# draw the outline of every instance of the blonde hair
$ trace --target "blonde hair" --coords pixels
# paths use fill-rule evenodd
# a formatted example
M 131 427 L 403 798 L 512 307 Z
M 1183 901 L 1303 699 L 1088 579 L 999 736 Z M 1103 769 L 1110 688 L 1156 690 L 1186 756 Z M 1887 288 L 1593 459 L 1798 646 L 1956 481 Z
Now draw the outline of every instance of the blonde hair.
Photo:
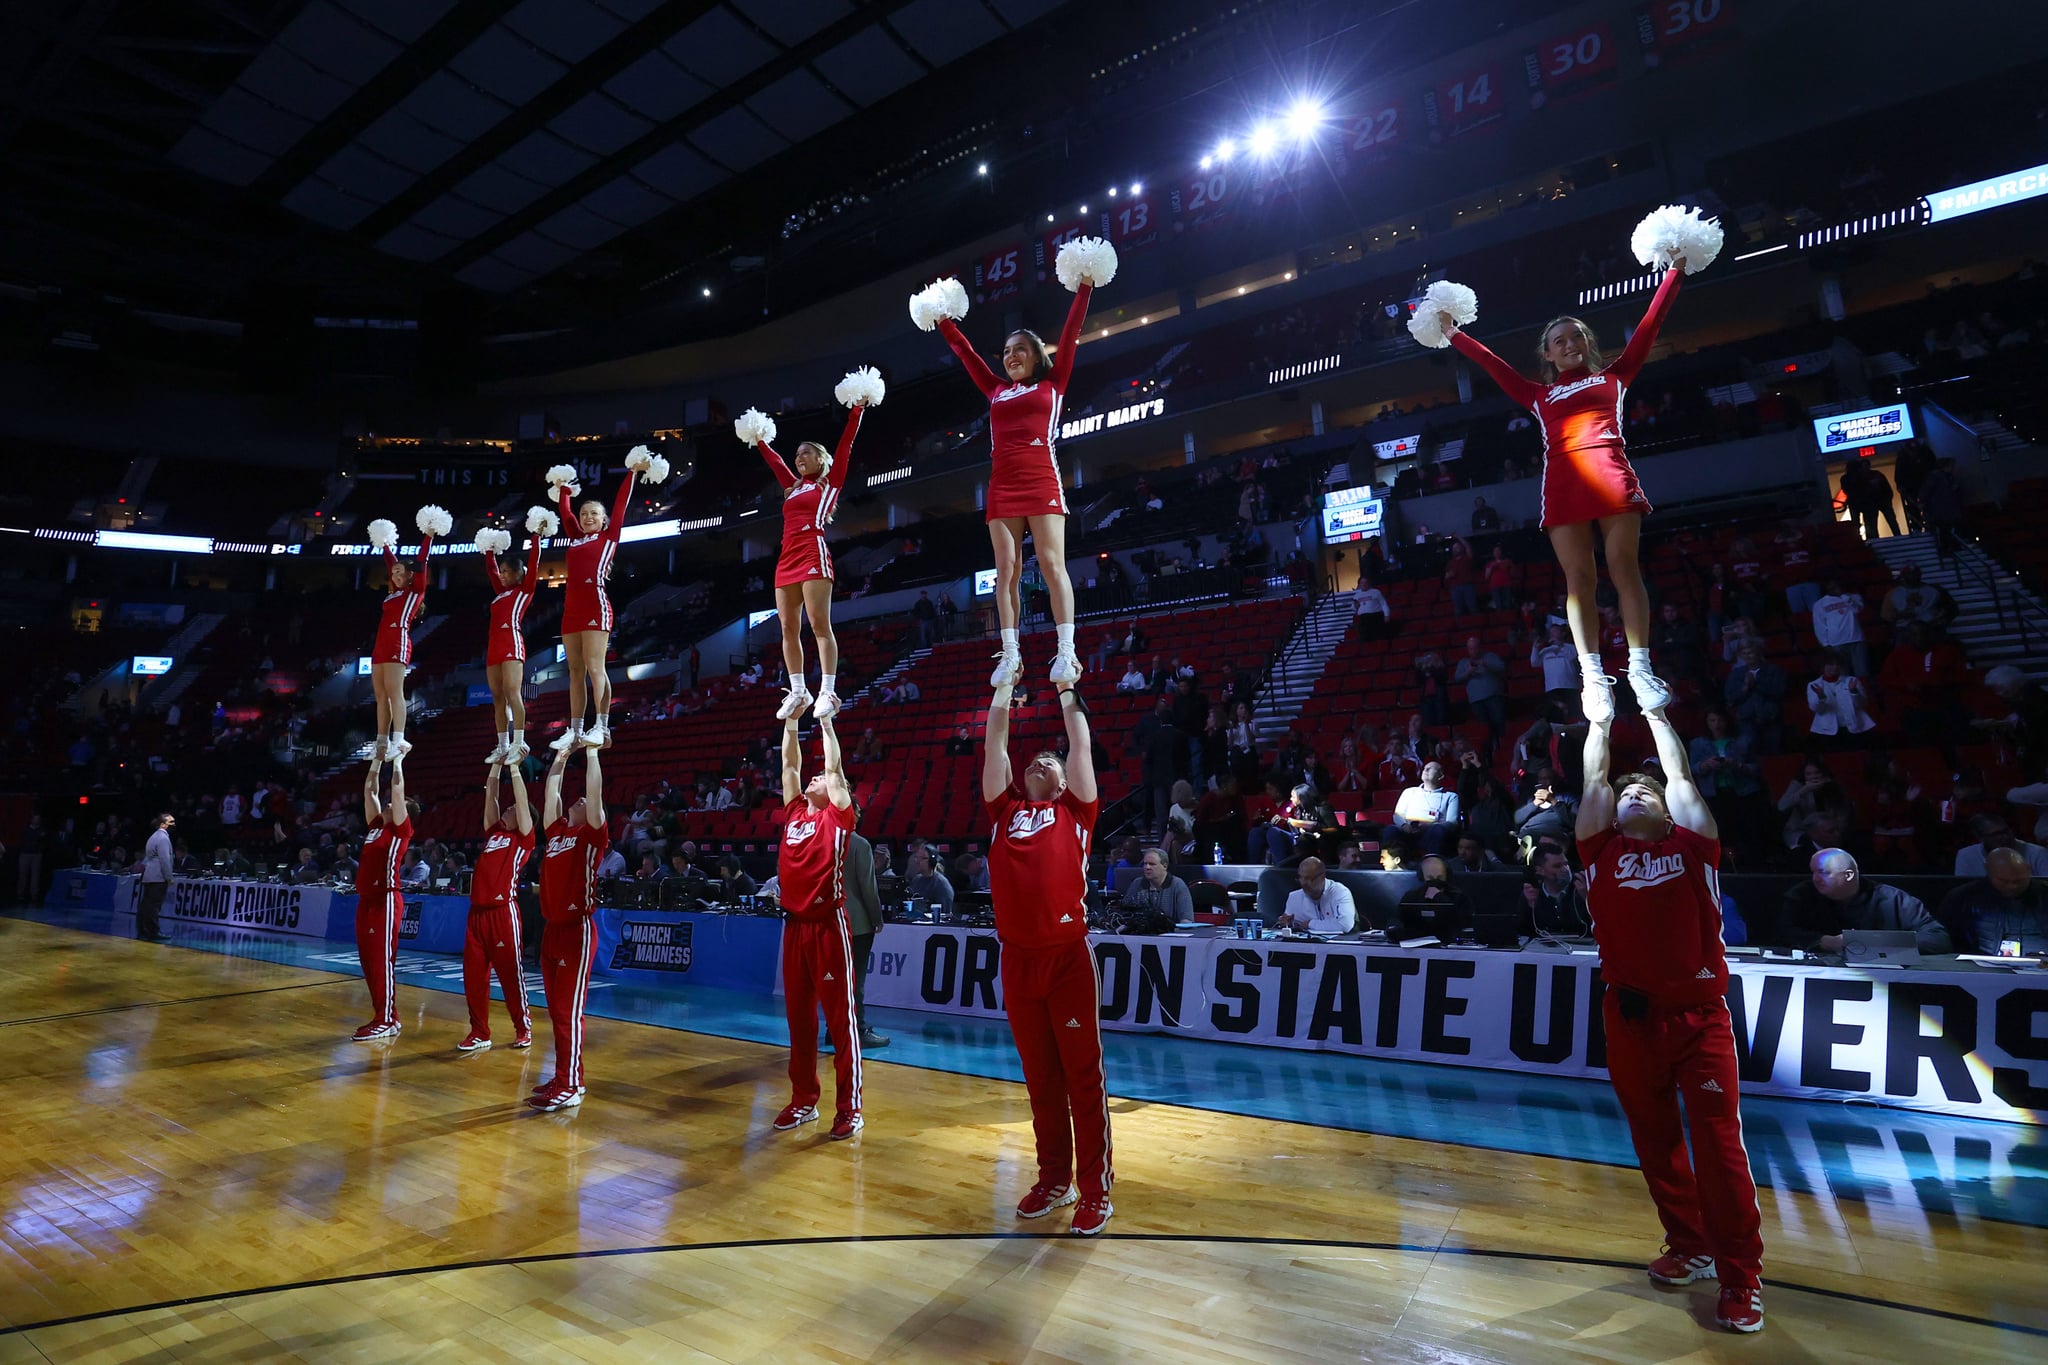
M 817 442 L 807 440 L 799 443 L 796 454 L 801 455 L 806 448 L 814 453 L 820 464 L 820 477 L 828 476 L 834 463 L 834 456 L 832 452 Z M 829 524 L 836 515 L 836 499 L 828 508 L 825 516 L 821 519 L 824 524 Z M 785 493 L 785 500 L 796 491 L 796 486 L 792 485 Z
M 1546 382 L 1556 379 L 1558 372 L 1546 355 L 1548 340 L 1553 329 L 1561 324 L 1570 324 L 1578 329 L 1586 350 L 1588 371 L 1596 373 L 1605 368 L 1606 362 L 1600 351 L 1595 333 L 1582 319 L 1571 315 L 1559 315 L 1546 323 L 1540 333 L 1537 351 L 1540 377 Z
M 593 498 L 585 500 L 577 509 L 579 520 L 582 511 L 591 508 L 598 510 L 602 523 L 608 526 L 609 516 L 608 509 L 598 500 Z

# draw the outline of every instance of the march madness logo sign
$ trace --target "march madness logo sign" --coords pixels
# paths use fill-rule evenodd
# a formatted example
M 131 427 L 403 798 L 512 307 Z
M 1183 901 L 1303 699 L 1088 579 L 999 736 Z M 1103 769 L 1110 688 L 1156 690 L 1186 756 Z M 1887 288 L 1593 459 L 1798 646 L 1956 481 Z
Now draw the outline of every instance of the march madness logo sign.
M 692 924 L 686 921 L 668 922 L 629 919 L 621 925 L 621 937 L 610 964 L 611 971 L 634 969 L 687 973 L 692 963 Z
M 404 898 L 398 937 L 400 941 L 416 940 L 420 936 L 421 928 L 422 900 L 418 898 Z

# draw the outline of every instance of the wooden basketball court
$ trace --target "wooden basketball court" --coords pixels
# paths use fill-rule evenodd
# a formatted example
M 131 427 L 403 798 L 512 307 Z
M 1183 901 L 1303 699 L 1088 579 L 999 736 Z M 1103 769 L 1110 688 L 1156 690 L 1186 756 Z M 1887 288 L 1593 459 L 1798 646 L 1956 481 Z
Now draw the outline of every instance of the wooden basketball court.
M 0 1362 L 145 1360 L 584 1361 L 1254 1361 L 2039 1360 L 2048 1336 L 2048 1230 L 1889 1204 L 1763 1191 L 1767 1331 L 1740 1339 L 1713 1328 L 1713 1286 L 1657 1291 L 1640 1268 L 1657 1251 L 1654 1213 L 1633 1169 L 1398 1139 L 1159 1104 L 1115 1100 L 1116 1215 L 1100 1240 L 1064 1236 L 1064 1210 L 1035 1225 L 1012 1214 L 1033 1175 L 1022 1086 L 869 1060 L 866 1131 L 848 1144 L 767 1127 L 787 1095 L 782 1050 L 597 1017 L 587 1023 L 590 1093 L 582 1109 L 540 1116 L 520 1102 L 549 1063 L 544 1017 L 532 1052 L 455 1053 L 465 1022 L 460 995 L 401 987 L 402 1037 L 385 1046 L 349 1043 L 366 1001 L 360 981 L 303 969 L 0 919 L 0 1032 L 14 1065 L 0 1180 Z

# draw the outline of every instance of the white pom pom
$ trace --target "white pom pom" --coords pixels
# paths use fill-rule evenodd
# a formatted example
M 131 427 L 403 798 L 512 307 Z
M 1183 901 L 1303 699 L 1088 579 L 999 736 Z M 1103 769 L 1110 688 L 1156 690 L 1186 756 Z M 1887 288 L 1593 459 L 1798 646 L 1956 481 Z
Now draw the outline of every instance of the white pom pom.
M 1435 281 L 1428 288 L 1406 324 L 1415 340 L 1428 347 L 1439 349 L 1449 346 L 1450 342 L 1441 329 L 1439 313 L 1448 313 L 1461 327 L 1475 320 L 1478 313 L 1476 294 L 1469 287 L 1449 281 Z
M 477 532 L 474 539 L 475 546 L 482 553 L 496 555 L 510 548 L 511 534 L 503 529 L 485 528 Z
M 531 506 L 527 514 L 525 524 L 527 532 L 547 538 L 555 537 L 559 529 L 559 517 L 553 510 L 539 506 Z
M 836 399 L 849 408 L 857 406 L 874 407 L 883 403 L 886 390 L 884 380 L 874 367 L 861 367 L 849 372 L 834 389 Z
M 625 467 L 630 470 L 637 471 L 645 469 L 654 457 L 650 448 L 644 445 L 638 445 L 633 448 L 624 461 Z
M 735 434 L 744 444 L 755 445 L 774 442 L 777 434 L 777 426 L 772 418 L 752 407 L 743 412 L 734 425 Z
M 394 523 L 388 519 L 378 518 L 370 522 L 367 528 L 367 537 L 372 546 L 381 549 L 389 548 L 397 544 L 398 532 Z
M 959 319 L 967 315 L 969 303 L 965 288 L 957 278 L 947 277 L 931 284 L 911 297 L 909 307 L 912 320 L 922 331 L 933 331 L 942 318 Z
M 546 481 L 552 485 L 573 485 L 577 483 L 577 472 L 574 466 L 567 464 L 559 464 L 549 468 L 546 475 Z
M 1695 274 L 1710 265 L 1722 249 L 1725 234 L 1717 219 L 1703 217 L 1698 209 L 1666 204 L 1654 210 L 1634 229 L 1631 240 L 1633 253 L 1641 264 L 1667 270 L 1678 258 L 1685 260 L 1685 274 Z
M 664 457 L 651 454 L 649 460 L 641 469 L 641 476 L 644 482 L 650 485 L 658 486 L 667 482 L 671 472 L 670 462 Z
M 1108 285 L 1116 274 L 1118 263 L 1116 251 L 1108 241 L 1095 237 L 1079 237 L 1062 244 L 1057 254 L 1056 271 L 1061 283 L 1071 291 L 1077 292 L 1083 282 L 1099 287 Z
M 429 504 L 420 508 L 416 515 L 416 524 L 423 535 L 440 537 L 447 535 L 452 528 L 453 523 L 452 514 L 437 505 Z

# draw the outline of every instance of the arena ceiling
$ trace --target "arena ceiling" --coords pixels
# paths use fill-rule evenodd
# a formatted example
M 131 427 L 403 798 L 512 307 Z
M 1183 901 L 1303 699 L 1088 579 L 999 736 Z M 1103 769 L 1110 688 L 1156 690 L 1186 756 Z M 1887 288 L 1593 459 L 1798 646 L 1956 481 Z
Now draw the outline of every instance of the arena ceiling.
M 450 281 L 499 298 L 569 272 L 610 270 L 653 227 L 665 234 L 659 258 L 686 266 L 729 243 L 732 206 L 743 194 L 756 221 L 767 185 L 796 207 L 812 177 L 788 175 L 792 155 L 824 143 L 883 162 L 964 121 L 944 97 L 1030 25 L 1040 27 L 1066 0 L 175 0 L 13 0 L 0 67 L 0 161 L 9 189 L 0 203 L 0 275 L 20 284 L 133 289 L 153 306 L 228 313 L 274 283 L 295 280 L 326 299 L 401 300 Z

